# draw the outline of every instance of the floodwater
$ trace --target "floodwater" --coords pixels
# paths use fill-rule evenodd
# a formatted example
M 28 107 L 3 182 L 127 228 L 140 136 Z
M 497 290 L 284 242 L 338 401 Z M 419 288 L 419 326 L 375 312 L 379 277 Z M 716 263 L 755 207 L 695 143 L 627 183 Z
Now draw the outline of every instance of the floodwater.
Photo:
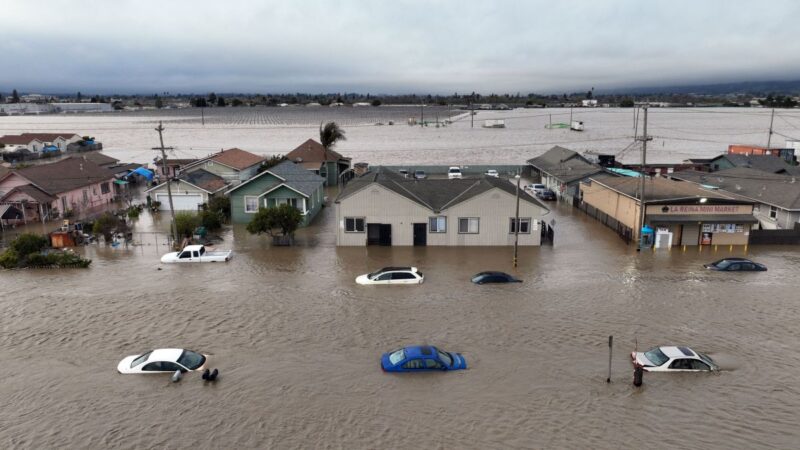
M 336 121 L 346 130 L 347 140 L 337 144 L 337 150 L 356 161 L 374 164 L 438 164 L 442 165 L 483 164 L 521 164 L 558 144 L 579 151 L 588 150 L 616 154 L 623 162 L 636 163 L 641 159 L 633 137 L 642 133 L 644 114 L 639 114 L 639 124 L 634 128 L 634 109 L 615 108 L 537 109 L 518 109 L 507 111 L 478 111 L 473 122 L 466 112 L 445 107 L 382 106 L 378 108 L 369 107 L 205 108 L 201 119 L 199 109 L 166 110 L 117 113 L 0 117 L 0 135 L 27 132 L 74 132 L 95 137 L 104 144 L 105 152 L 124 161 L 143 163 L 152 161 L 156 154 L 151 148 L 160 145 L 154 128 L 159 120 L 164 121 L 164 145 L 174 147 L 169 156 L 180 158 L 202 157 L 225 148 L 237 147 L 259 154 L 286 154 L 308 138 L 316 138 L 321 121 Z M 647 133 L 654 138 L 648 145 L 648 160 L 652 163 L 674 163 L 690 157 L 712 157 L 726 151 L 729 143 L 767 145 L 771 110 L 754 108 L 650 108 Z M 776 110 L 771 144 L 781 146 L 792 137 L 800 141 L 800 110 Z M 585 132 L 544 128 L 551 123 L 569 123 L 571 117 L 584 122 Z M 407 125 L 407 118 L 441 121 L 450 116 L 454 123 L 445 127 Z M 486 129 L 481 126 L 488 119 L 505 119 L 506 129 Z
M 88 270 L 0 271 L 0 369 L 0 446 L 7 448 L 532 448 L 797 448 L 800 404 L 797 277 L 800 263 L 796 247 L 751 247 L 747 254 L 770 267 L 768 272 L 747 274 L 708 273 L 700 265 L 730 253 L 728 248 L 636 253 L 607 228 L 568 208 L 555 208 L 556 245 L 521 249 L 519 268 L 511 267 L 512 248 L 335 248 L 333 208 L 325 208 L 312 227 L 300 231 L 296 248 L 271 248 L 266 237 L 249 236 L 241 226 L 226 230 L 219 248 L 233 248 L 235 257 L 227 264 L 161 265 L 158 258 L 166 250 L 162 236 L 145 232 L 166 230 L 166 221 L 141 216 L 136 238 L 145 245 L 117 249 L 94 245 L 80 249 L 95 261 Z M 169 375 L 120 375 L 115 368 L 122 357 L 157 347 L 185 347 L 206 353 L 221 375 L 216 384 L 205 384 L 198 374 L 187 374 L 180 383 L 171 383 Z M 643 388 L 633 388 L 629 351 L 661 344 L 687 344 L 716 358 L 725 369 L 717 374 L 646 374 Z M 434 344 L 464 354 L 470 367 L 465 371 L 406 376 L 383 373 L 379 367 L 380 353 L 411 344 Z M 427 277 L 420 286 L 364 287 L 353 284 L 355 276 L 385 265 L 417 265 Z M 517 274 L 525 282 L 506 286 L 476 286 L 469 282 L 470 275 L 489 268 Z M 614 336 L 611 384 L 607 384 L 608 335 Z

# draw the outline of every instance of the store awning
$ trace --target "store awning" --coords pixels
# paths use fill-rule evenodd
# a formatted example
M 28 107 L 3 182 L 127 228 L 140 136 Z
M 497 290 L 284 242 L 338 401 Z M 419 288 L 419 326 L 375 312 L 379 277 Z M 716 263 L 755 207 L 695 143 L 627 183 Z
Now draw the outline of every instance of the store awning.
M 697 223 L 697 222 L 708 223 L 741 224 L 748 223 L 758 223 L 758 221 L 754 216 L 737 214 L 731 215 L 670 215 L 648 214 L 647 221 L 652 224 L 663 223 L 678 223 L 682 222 Z
M 115 182 L 113 183 L 120 185 L 125 185 L 129 184 L 129 182 L 124 180 L 120 180 L 118 179 L 113 181 Z

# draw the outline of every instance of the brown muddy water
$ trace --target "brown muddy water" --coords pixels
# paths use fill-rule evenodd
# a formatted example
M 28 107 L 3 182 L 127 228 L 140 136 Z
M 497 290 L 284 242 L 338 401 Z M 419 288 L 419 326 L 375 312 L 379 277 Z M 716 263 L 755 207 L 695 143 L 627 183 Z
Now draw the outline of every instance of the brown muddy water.
M 733 274 L 705 272 L 701 264 L 728 254 L 728 249 L 638 253 L 601 225 L 564 207 L 553 212 L 557 229 L 556 246 L 522 249 L 519 268 L 511 268 L 511 248 L 335 248 L 332 209 L 327 207 L 314 226 L 299 233 L 297 248 L 269 248 L 266 238 L 250 236 L 240 227 L 227 231 L 219 248 L 233 247 L 236 256 L 227 264 L 161 266 L 158 257 L 167 250 L 146 234 L 145 245 L 119 249 L 91 245 L 82 250 L 95 261 L 89 270 L 0 272 L 0 374 L 0 445 L 4 448 L 531 448 L 797 448 L 800 437 L 800 352 L 798 346 L 800 255 L 793 247 L 754 247 L 747 254 L 770 267 L 767 273 Z M 120 375 L 115 368 L 120 358 L 155 347 L 192 348 L 210 355 L 210 365 L 222 371 L 218 383 L 207 385 L 194 373 L 173 384 L 169 375 Z M 663 344 L 687 344 L 716 358 L 725 369 L 717 374 L 646 374 L 643 388 L 633 388 L 629 354 L 637 341 L 640 348 Z M 433 344 L 464 354 L 470 367 L 467 371 L 406 376 L 385 374 L 379 368 L 380 353 L 410 344 Z M 359 274 L 390 264 L 415 264 L 427 275 L 424 285 L 403 287 L 359 287 L 352 281 Z M 525 283 L 506 286 L 475 286 L 469 276 L 485 269 L 505 270 L 519 275 Z M 611 383 L 607 384 L 607 336 L 615 336 Z M 139 230 L 151 227 L 144 214 Z

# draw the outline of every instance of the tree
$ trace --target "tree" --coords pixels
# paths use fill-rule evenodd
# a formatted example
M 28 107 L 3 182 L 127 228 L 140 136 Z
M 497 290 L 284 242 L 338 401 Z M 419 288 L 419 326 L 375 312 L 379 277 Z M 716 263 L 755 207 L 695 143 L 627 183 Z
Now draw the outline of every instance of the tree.
M 78 102 L 81 102 L 82 100 L 82 95 L 80 91 L 78 91 L 76 97 Z
M 14 89 L 12 93 L 12 103 L 18 103 L 20 102 L 20 98 L 18 93 L 16 89 Z
M 283 204 L 276 207 L 266 208 L 260 208 L 253 218 L 247 225 L 247 231 L 252 234 L 258 234 L 265 233 L 273 237 L 286 237 L 291 240 L 294 233 L 301 224 L 303 219 L 302 215 L 298 209 L 288 204 Z
M 241 99 L 236 98 L 231 101 L 231 105 L 234 107 L 238 107 L 243 105 L 243 103 Z
M 229 219 L 231 215 L 231 205 L 229 196 L 218 195 L 211 198 L 208 203 L 206 208 L 208 211 L 217 212 L 221 213 L 224 218 Z
M 371 103 L 372 106 L 377 107 L 381 105 L 382 104 L 381 100 L 377 99 L 373 99 Z
M 220 96 L 218 97 L 217 98 L 217 106 L 220 107 L 224 107 L 226 106 L 226 102 L 224 98 L 225 97 Z
M 624 98 L 620 103 L 620 107 L 624 107 L 627 108 L 632 107 L 634 106 L 634 102 L 633 100 L 629 98 Z
M 593 97 L 593 93 L 590 89 L 590 91 L 587 91 L 586 95 L 586 99 L 592 99 Z
M 175 214 L 175 220 L 178 239 L 185 237 L 192 237 L 196 228 L 198 228 L 201 224 L 201 218 L 195 213 L 183 211 L 185 212 L 179 212 Z
M 49 242 L 47 238 L 38 234 L 28 233 L 21 234 L 12 241 L 9 247 L 19 256 L 24 258 L 31 254 L 40 252 L 48 246 Z
M 208 103 L 213 105 L 214 104 L 216 103 L 217 97 L 215 93 L 211 92 L 208 96 Z
M 208 104 L 205 98 L 199 97 L 195 97 L 191 102 L 194 107 L 206 107 L 209 105 Z
M 345 131 L 338 126 L 335 122 L 329 122 L 324 125 L 320 124 L 320 142 L 326 151 L 331 150 L 335 146 L 337 142 L 346 140 Z
M 115 231 L 119 232 L 123 232 L 127 230 L 127 225 L 124 220 L 110 213 L 105 213 L 96 219 L 91 230 L 95 234 L 99 234 L 103 236 L 106 244 L 109 245 L 113 242 L 113 235 Z
M 161 98 L 156 94 L 154 97 L 155 99 L 155 107 L 159 109 L 161 109 L 163 106 L 163 102 Z

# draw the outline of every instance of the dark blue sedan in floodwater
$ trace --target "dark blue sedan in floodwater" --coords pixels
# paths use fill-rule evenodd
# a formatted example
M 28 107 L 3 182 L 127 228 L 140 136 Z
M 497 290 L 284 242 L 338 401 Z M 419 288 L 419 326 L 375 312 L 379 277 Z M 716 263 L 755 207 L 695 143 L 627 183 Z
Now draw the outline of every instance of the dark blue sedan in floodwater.
M 391 372 L 418 372 L 439 370 L 440 371 L 467 369 L 467 362 L 461 354 L 445 352 L 433 346 L 410 346 L 388 353 L 383 353 L 381 361 L 381 366 L 384 371 Z

